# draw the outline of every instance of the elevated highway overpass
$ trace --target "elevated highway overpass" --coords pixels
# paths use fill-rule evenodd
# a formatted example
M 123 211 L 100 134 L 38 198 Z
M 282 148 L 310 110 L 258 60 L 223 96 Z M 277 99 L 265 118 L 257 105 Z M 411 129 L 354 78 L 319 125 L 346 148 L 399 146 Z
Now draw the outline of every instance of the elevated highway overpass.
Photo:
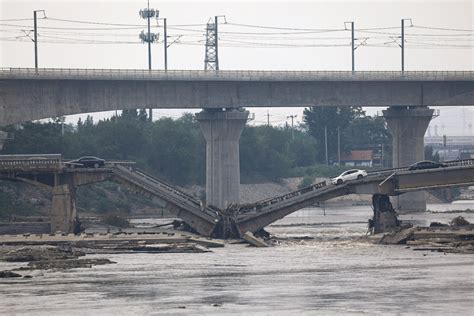
M 358 71 L 353 73 L 346 71 L 233 71 L 170 70 L 102 69 L 60 69 L 2 68 L 0 72 L 0 126 L 27 121 L 72 114 L 140 108 L 196 108 L 209 109 L 259 107 L 355 106 L 427 106 L 474 105 L 474 71 Z

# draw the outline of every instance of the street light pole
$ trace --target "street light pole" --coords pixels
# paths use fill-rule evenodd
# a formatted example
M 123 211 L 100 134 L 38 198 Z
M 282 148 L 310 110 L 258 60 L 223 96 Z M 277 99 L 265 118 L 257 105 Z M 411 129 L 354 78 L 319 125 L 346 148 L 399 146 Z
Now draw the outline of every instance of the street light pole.
M 296 116 L 298 115 L 289 115 L 291 116 L 287 116 L 287 118 L 291 118 L 291 124 L 292 136 L 292 140 L 294 140 L 294 130 L 293 125 L 294 127 L 293 122 L 294 118 L 298 117 Z

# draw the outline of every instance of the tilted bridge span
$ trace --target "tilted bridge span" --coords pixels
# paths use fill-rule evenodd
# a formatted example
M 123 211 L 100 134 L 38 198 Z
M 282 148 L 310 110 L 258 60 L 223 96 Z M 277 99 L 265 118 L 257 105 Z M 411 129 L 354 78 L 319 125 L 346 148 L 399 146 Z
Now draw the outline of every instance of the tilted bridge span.
M 48 185 L 53 191 L 52 230 L 69 230 L 76 213 L 75 208 L 75 187 L 103 181 L 113 181 L 127 186 L 132 192 L 157 197 L 166 202 L 166 208 L 197 232 L 203 235 L 224 238 L 238 237 L 249 231 L 254 233 L 279 219 L 301 209 L 329 199 L 348 194 L 378 194 L 393 196 L 409 192 L 435 188 L 474 185 L 474 159 L 448 162 L 448 167 L 442 168 L 410 171 L 406 168 L 400 168 L 371 172 L 364 179 L 349 181 L 340 185 L 329 184 L 324 181 L 284 195 L 244 205 L 234 204 L 224 209 L 206 205 L 191 195 L 138 169 L 118 163 L 107 164 L 104 168 L 91 169 L 85 168 L 72 168 L 66 163 L 61 162 L 60 157 L 41 159 L 22 158 L 15 156 L 19 159 L 0 160 L 0 178 L 5 179 L 24 181 L 35 184 Z

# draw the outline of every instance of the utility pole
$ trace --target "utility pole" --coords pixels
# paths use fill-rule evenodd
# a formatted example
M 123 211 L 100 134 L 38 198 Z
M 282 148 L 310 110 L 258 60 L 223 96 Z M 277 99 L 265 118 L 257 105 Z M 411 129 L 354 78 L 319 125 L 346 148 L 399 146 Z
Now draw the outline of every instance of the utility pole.
M 298 115 L 291 115 L 287 116 L 287 118 L 291 118 L 291 124 L 292 136 L 292 140 L 294 140 L 294 130 L 293 125 L 294 127 L 293 122 L 294 118 L 298 117 L 296 116 Z
M 346 31 L 347 29 L 347 24 L 350 23 L 351 27 L 351 68 L 353 74 L 355 70 L 355 48 L 356 50 L 355 43 L 355 35 L 354 22 L 352 21 L 350 22 L 344 22 L 344 27 Z
M 404 36 L 404 19 L 401 19 L 401 66 L 402 74 L 404 71 L 404 41 L 405 43 Z
M 37 41 L 37 11 L 34 11 L 34 45 L 35 67 L 35 71 L 37 74 L 38 70 L 38 58 Z
M 355 69 L 355 49 L 354 26 L 354 22 L 351 22 L 351 34 L 352 42 L 351 40 L 352 54 L 352 73 L 354 73 Z
M 168 48 L 167 41 L 167 19 L 165 18 L 163 18 L 164 26 L 164 40 L 163 38 L 164 44 L 164 68 L 166 72 L 168 69 L 167 49 Z
M 340 146 L 340 128 L 338 125 L 337 129 L 338 135 L 338 165 L 340 166 L 341 161 Z
M 404 32 L 405 26 L 405 21 L 408 20 L 409 20 L 411 24 L 412 22 L 410 18 L 406 19 L 401 19 L 401 59 L 401 70 L 403 75 L 405 68 L 404 52 L 405 48 L 405 30 Z
M 267 126 L 270 126 L 270 119 L 269 110 L 267 110 Z
M 205 51 L 204 70 L 218 70 L 216 53 L 217 51 L 216 28 L 214 24 L 210 19 L 206 26 L 206 38 Z
M 220 16 L 215 16 L 213 22 L 211 17 L 208 22 L 206 28 L 206 36 L 205 53 L 205 57 L 204 64 L 205 62 L 204 70 L 219 70 L 218 44 L 218 18 L 223 16 L 225 24 L 226 22 L 224 14 Z
M 325 133 L 325 153 L 326 165 L 329 165 L 328 160 L 328 149 L 327 134 L 327 127 L 326 125 L 324 129 Z
M 33 11 L 34 15 L 34 47 L 35 65 L 35 72 L 38 73 L 38 47 L 37 32 L 37 12 L 43 12 L 44 16 L 45 14 L 45 10 L 35 10 Z
M 168 41 L 167 30 L 167 18 L 157 18 L 157 20 L 163 20 L 163 29 L 164 27 L 163 35 L 164 39 L 163 37 L 164 58 L 164 70 L 167 71 L 168 69 L 168 57 L 167 50 L 174 42 L 168 45 L 167 39 Z
M 151 48 L 151 44 L 158 40 L 158 35 L 155 33 L 151 33 L 150 18 L 155 17 L 158 19 L 159 14 L 159 10 L 150 9 L 149 4 L 149 0 L 147 3 L 147 8 L 140 10 L 139 14 L 143 19 L 147 19 L 147 31 L 146 35 L 143 31 L 139 34 L 139 38 L 144 42 L 148 43 L 148 70 L 151 71 L 152 69 Z M 152 121 L 152 107 L 149 110 L 149 120 Z
M 215 16 L 215 22 L 214 20 L 215 30 L 215 60 L 216 70 L 219 70 L 219 65 L 218 48 L 218 16 Z

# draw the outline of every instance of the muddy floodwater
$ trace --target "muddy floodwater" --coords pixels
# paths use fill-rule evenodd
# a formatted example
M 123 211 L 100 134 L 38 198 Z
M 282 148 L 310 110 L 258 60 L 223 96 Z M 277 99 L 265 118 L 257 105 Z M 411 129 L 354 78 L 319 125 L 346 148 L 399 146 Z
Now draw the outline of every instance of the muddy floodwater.
M 405 246 L 375 245 L 357 240 L 365 233 L 367 220 L 372 212 L 369 206 L 345 207 L 309 208 L 295 213 L 267 228 L 274 235 L 284 238 L 278 246 L 270 248 L 251 248 L 244 244 L 228 244 L 223 248 L 213 248 L 211 253 L 147 254 L 122 254 L 105 256 L 118 263 L 68 271 L 34 271 L 31 279 L 0 279 L 0 315 L 26 314 L 45 315 L 202 314 L 251 314 L 270 315 L 313 314 L 427 314 L 474 315 L 474 255 L 458 254 L 414 250 Z M 447 210 L 474 209 L 474 200 L 446 205 L 428 205 L 431 212 L 418 215 L 405 215 L 400 218 L 424 224 L 434 221 L 446 222 L 460 214 L 473 223 L 474 213 L 439 213 Z M 22 265 L 1 262 L 0 271 Z M 100 258 L 106 255 L 90 255 L 87 257 Z M 299 238 L 306 236 L 314 239 Z

